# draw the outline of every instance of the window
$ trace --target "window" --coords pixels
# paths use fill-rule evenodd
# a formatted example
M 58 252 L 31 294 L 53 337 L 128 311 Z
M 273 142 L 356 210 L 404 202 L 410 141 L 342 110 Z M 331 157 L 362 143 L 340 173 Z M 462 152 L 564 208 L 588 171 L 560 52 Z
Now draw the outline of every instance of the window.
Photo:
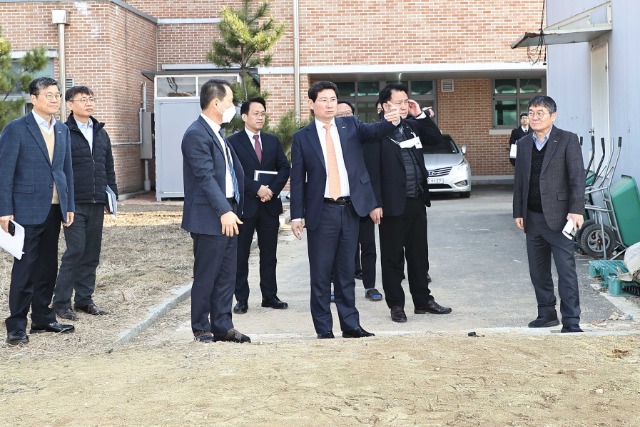
M 355 114 L 361 120 L 365 122 L 377 122 L 379 118 L 375 105 L 378 99 L 378 92 L 388 83 L 392 81 L 366 81 L 356 82 L 352 81 L 350 82 L 336 82 L 339 98 L 351 102 L 355 107 Z M 429 80 L 425 81 L 400 81 L 409 88 L 409 97 L 417 101 L 421 107 L 425 107 L 430 106 L 435 108 L 436 96 L 434 91 L 435 85 L 434 81 Z
M 493 124 L 494 128 L 513 128 L 517 126 L 519 122 L 519 114 L 528 112 L 528 103 L 531 98 L 537 95 L 545 94 L 545 83 L 543 79 L 517 79 L 495 79 L 493 87 Z

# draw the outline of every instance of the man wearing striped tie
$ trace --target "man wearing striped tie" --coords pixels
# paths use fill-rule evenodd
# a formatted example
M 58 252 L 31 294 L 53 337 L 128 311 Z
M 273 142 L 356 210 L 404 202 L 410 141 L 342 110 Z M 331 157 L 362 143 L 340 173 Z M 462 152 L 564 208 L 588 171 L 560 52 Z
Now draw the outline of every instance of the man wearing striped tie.
M 235 115 L 232 90 L 227 82 L 220 80 L 209 80 L 201 87 L 200 96 L 201 115 L 192 123 L 183 136 L 182 144 L 184 187 L 184 201 L 182 227 L 192 235 L 194 252 L 194 268 L 191 298 L 191 323 L 195 341 L 207 343 L 214 341 L 250 342 L 250 338 L 233 328 L 231 309 L 235 285 L 239 216 L 242 211 L 244 174 L 241 164 L 233 149 L 228 145 L 220 126 L 230 121 Z

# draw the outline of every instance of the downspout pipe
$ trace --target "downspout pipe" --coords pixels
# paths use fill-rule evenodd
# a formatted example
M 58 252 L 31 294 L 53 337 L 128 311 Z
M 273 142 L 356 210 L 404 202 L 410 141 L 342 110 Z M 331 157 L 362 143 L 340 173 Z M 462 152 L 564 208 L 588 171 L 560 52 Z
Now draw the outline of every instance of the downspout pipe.
M 294 17 L 293 15 L 294 49 L 294 95 L 295 117 L 298 122 L 301 118 L 301 106 L 300 83 L 300 57 L 299 34 L 299 0 L 293 0 L 293 9 Z
M 58 27 L 58 49 L 59 81 L 61 93 L 64 98 L 66 91 L 66 64 L 65 41 L 65 26 L 68 22 L 67 14 L 67 10 L 52 10 L 52 24 L 57 25 Z M 66 111 L 66 100 L 63 99 L 60 106 L 61 121 L 65 121 L 67 116 Z

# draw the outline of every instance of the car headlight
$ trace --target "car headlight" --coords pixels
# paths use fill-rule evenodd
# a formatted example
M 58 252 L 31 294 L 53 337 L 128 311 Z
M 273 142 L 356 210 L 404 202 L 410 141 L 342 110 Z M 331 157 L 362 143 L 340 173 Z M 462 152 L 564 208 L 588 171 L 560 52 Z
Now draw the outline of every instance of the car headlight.
M 469 168 L 469 164 L 467 160 L 463 158 L 463 160 L 458 164 L 452 167 L 451 174 L 456 173 L 467 172 Z

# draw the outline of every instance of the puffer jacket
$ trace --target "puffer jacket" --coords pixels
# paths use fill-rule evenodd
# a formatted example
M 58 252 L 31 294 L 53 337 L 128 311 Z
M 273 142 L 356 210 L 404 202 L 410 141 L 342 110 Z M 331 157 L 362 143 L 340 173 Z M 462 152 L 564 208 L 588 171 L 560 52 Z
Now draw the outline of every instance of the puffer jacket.
M 71 113 L 66 123 L 69 128 L 71 137 L 72 163 L 75 191 L 75 203 L 96 203 L 107 204 L 106 189 L 107 184 L 118 195 L 110 137 L 104 129 L 104 124 L 91 117 L 93 124 L 93 154 L 90 148 L 88 142 L 80 130 L 74 117 Z

